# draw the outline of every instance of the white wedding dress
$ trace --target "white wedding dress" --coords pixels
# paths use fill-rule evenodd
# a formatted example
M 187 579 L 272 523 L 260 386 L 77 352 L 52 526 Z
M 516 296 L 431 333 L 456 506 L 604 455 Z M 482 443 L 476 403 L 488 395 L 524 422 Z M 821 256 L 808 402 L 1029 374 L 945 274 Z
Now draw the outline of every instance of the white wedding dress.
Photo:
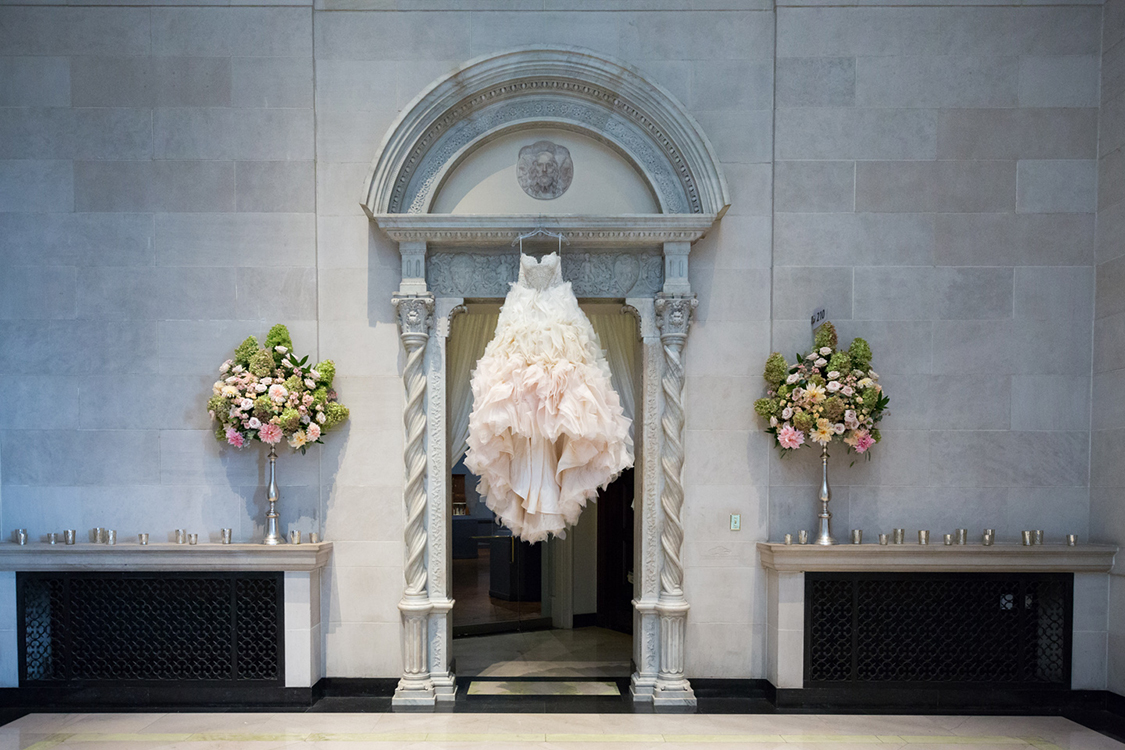
M 630 423 L 611 384 L 609 368 L 590 322 L 580 308 L 569 283 L 562 280 L 559 256 L 553 253 L 538 262 L 521 254 L 519 280 L 512 285 L 500 312 L 496 332 L 473 373 L 471 383 L 474 405 L 470 420 L 466 466 L 480 478 L 478 488 L 487 505 L 516 536 L 531 543 L 547 539 L 550 534 L 565 538 L 565 529 L 575 524 L 588 501 L 633 463 Z

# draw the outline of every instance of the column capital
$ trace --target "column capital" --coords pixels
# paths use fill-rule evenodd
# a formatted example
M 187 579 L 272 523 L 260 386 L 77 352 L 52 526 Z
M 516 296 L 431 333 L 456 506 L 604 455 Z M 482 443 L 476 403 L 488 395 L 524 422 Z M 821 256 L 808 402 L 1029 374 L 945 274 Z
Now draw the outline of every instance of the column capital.
M 662 339 L 673 337 L 683 338 L 687 335 L 698 300 L 693 293 L 685 295 L 661 293 L 656 295 L 654 302 L 657 319 L 656 324 Z
M 428 337 L 430 330 L 434 323 L 434 296 L 430 293 L 405 293 L 397 292 L 392 295 L 392 303 L 396 309 L 400 333 L 404 338 L 408 336 L 417 336 Z

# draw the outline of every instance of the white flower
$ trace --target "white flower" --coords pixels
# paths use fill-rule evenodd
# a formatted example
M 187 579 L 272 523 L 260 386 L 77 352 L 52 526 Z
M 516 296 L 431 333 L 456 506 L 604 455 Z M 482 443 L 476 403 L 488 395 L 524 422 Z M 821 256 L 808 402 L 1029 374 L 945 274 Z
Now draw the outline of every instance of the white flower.
M 274 402 L 279 404 L 284 403 L 287 399 L 289 394 L 286 388 L 280 384 L 275 384 L 269 387 L 269 396 Z
M 236 398 L 240 396 L 240 392 L 235 386 L 231 385 L 222 386 L 221 395 L 227 398 Z
M 327 421 L 324 412 L 318 412 L 316 416 L 317 423 L 323 424 Z
M 793 413 L 793 409 L 790 407 L 785 407 L 782 412 L 782 418 L 787 421 L 792 418 Z
M 834 426 L 834 430 L 836 434 L 843 434 L 846 429 L 844 423 L 836 423 Z
M 839 371 L 833 370 L 828 373 L 827 376 L 830 380 L 834 380 L 839 378 L 841 374 Z
M 310 424 L 311 420 L 309 416 L 306 414 L 301 417 L 301 423 L 306 425 Z
M 231 419 L 239 419 L 241 415 L 238 407 L 232 407 L 228 413 L 228 417 Z
M 273 380 L 273 379 L 269 377 L 265 377 L 260 380 L 260 383 L 264 384 L 268 386 L 272 384 Z
M 805 356 L 807 360 L 810 360 L 814 359 L 817 357 L 817 353 L 818 352 L 814 351 Z
M 857 369 L 853 370 L 852 375 L 857 378 L 862 378 L 865 376 L 865 372 L 861 370 Z
M 241 365 L 236 365 L 233 369 L 232 373 L 237 374 L 243 373 L 244 369 L 245 368 Z
M 844 386 L 840 391 L 846 396 L 850 396 L 854 395 L 854 388 L 851 386 Z
M 224 382 L 228 383 L 228 384 L 232 383 L 237 382 L 238 378 L 234 376 L 231 376 L 226 378 Z
M 279 353 L 286 354 L 288 351 L 287 347 L 279 345 L 275 347 L 275 351 Z
M 300 448 L 306 445 L 307 441 L 306 435 L 304 431 L 298 430 L 289 438 L 289 445 L 294 448 Z
M 259 383 L 254 386 L 256 392 L 261 393 L 265 392 L 267 389 L 267 385 L 263 383 Z
M 253 408 L 254 403 L 252 399 L 247 398 L 243 398 L 240 403 L 241 408 L 244 410 L 248 410 Z
M 827 383 L 826 387 L 829 392 L 835 393 L 841 389 L 841 385 L 838 381 L 834 381 L 834 380 Z
M 318 380 L 320 379 L 320 373 L 316 370 L 314 369 L 309 371 L 309 374 L 313 379 Z
M 311 378 L 307 378 L 302 382 L 310 389 L 315 389 L 316 385 L 315 381 Z
M 307 436 L 310 441 L 316 441 L 321 435 L 321 430 L 319 426 L 315 423 L 310 423 L 307 429 Z
M 261 423 L 259 419 L 255 417 L 250 417 L 248 425 L 250 429 L 258 429 L 261 427 Z
M 798 373 L 794 373 L 789 375 L 786 379 L 786 384 L 792 384 L 796 383 L 800 379 L 800 375 Z
M 863 378 L 856 384 L 858 388 L 862 389 L 870 387 L 874 385 L 874 381 L 870 378 Z
M 822 356 L 826 356 L 831 355 L 832 351 L 831 347 L 824 346 L 820 348 L 819 352 Z
M 225 374 L 226 373 L 230 370 L 230 366 L 229 361 L 220 366 L 220 372 Z
M 879 377 L 877 373 L 869 370 L 868 375 L 872 380 L 876 380 L 876 382 L 879 378 Z
M 827 360 L 823 358 L 819 358 L 814 361 L 814 365 L 819 368 L 824 366 L 827 364 Z
M 221 394 L 223 386 L 223 381 L 216 381 L 213 385 L 213 394 L 217 395 Z
M 778 421 L 776 417 L 777 416 L 771 416 L 769 422 L 769 423 L 771 427 L 775 427 L 778 425 Z

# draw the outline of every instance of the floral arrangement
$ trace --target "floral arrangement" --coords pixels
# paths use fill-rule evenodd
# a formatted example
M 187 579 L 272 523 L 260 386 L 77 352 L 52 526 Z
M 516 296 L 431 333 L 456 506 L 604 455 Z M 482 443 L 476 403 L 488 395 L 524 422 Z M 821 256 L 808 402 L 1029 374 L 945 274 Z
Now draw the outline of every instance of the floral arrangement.
M 254 439 L 272 446 L 286 439 L 291 447 L 304 453 L 308 444 L 321 443 L 324 433 L 348 419 L 349 410 L 337 401 L 337 394 L 332 388 L 335 371 L 335 364 L 329 359 L 307 369 L 307 356 L 297 361 L 288 329 L 283 325 L 275 325 L 268 333 L 264 349 L 252 335 L 238 346 L 233 357 L 220 366 L 221 379 L 213 384 L 213 394 L 206 404 L 210 417 L 219 423 L 214 436 L 240 449 Z
M 836 330 L 829 321 L 816 328 L 813 351 L 797 357 L 797 362 L 791 366 L 780 353 L 770 354 L 763 373 L 768 385 L 767 397 L 755 401 L 755 412 L 770 425 L 766 431 L 774 435 L 783 457 L 810 441 L 825 446 L 838 439 L 861 455 L 882 439 L 876 427 L 889 401 L 878 381 L 879 377 L 870 367 L 872 353 L 868 344 L 863 338 L 855 338 L 846 350 L 839 350 Z

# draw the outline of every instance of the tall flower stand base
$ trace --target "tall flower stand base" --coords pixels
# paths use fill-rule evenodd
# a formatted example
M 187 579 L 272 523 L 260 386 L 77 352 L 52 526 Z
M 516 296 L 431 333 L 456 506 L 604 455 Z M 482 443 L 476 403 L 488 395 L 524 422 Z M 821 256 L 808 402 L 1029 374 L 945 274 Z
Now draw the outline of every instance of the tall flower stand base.
M 269 474 L 268 495 L 269 507 L 266 517 L 266 533 L 262 543 L 268 545 L 276 545 L 283 544 L 285 540 L 279 529 L 279 516 L 277 512 L 276 505 L 279 499 L 279 494 L 275 476 L 276 449 L 271 445 L 269 453 Z
M 822 482 L 818 497 L 819 507 L 817 532 L 814 544 L 825 546 L 833 545 L 837 543 L 831 532 L 831 513 L 828 508 L 831 497 L 831 491 L 828 478 L 828 448 L 825 444 L 822 449 Z

